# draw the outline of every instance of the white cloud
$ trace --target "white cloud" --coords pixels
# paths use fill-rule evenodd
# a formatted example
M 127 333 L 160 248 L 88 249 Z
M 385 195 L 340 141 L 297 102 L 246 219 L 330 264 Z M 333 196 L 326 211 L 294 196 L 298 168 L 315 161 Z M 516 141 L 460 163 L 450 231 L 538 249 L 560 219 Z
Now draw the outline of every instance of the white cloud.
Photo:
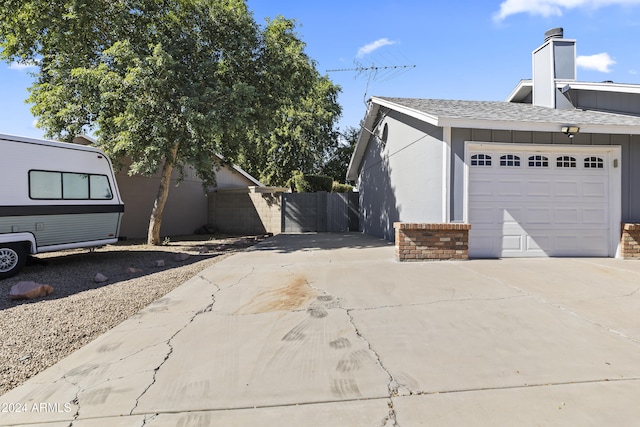
M 360 48 L 357 53 L 356 57 L 361 58 L 366 55 L 384 46 L 396 44 L 397 43 L 386 38 L 382 38 L 366 45 Z
M 12 62 L 9 66 L 10 69 L 16 70 L 20 71 L 37 67 L 37 65 L 33 63 L 27 63 Z
M 617 63 L 610 57 L 608 53 L 600 53 L 595 55 L 587 56 L 579 56 L 576 58 L 577 66 L 585 69 L 597 71 L 606 73 L 611 72 L 610 66 Z
M 505 0 L 500 5 L 500 10 L 494 14 L 494 20 L 500 21 L 511 15 L 522 13 L 528 13 L 532 15 L 539 15 L 544 17 L 555 16 L 563 16 L 563 11 L 578 8 L 585 8 L 593 10 L 603 7 L 614 5 L 640 5 L 640 0 Z

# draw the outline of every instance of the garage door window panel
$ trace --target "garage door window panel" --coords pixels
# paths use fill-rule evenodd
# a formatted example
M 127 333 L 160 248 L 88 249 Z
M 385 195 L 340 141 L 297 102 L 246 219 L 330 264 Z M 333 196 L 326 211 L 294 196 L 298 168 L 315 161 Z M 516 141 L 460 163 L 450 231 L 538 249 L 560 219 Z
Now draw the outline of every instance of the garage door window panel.
M 490 155 L 484 154 L 476 154 L 471 156 L 471 165 L 474 166 L 491 166 L 492 164 L 492 158 Z
M 603 169 L 604 167 L 604 162 L 602 158 L 596 157 L 586 157 L 584 161 L 584 168 L 587 169 Z
M 528 166 L 534 168 L 547 168 L 549 165 L 548 157 L 540 155 L 533 155 L 535 156 L 530 156 L 528 159 Z
M 519 167 L 520 165 L 520 157 L 516 155 L 512 155 L 511 154 L 507 155 L 502 155 L 500 158 L 500 166 L 513 167 Z
M 556 158 L 556 164 L 557 168 L 576 168 L 577 166 L 576 158 L 571 156 L 561 156 Z

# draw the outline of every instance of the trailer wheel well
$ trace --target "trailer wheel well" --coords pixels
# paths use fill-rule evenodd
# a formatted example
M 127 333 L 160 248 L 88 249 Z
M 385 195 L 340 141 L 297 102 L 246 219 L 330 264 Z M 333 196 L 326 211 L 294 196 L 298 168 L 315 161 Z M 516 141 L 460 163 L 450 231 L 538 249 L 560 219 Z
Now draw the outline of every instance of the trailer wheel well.
M 28 242 L 10 242 L 8 243 L 0 243 L 0 280 L 3 279 L 14 276 L 23 268 L 26 263 L 29 252 Z

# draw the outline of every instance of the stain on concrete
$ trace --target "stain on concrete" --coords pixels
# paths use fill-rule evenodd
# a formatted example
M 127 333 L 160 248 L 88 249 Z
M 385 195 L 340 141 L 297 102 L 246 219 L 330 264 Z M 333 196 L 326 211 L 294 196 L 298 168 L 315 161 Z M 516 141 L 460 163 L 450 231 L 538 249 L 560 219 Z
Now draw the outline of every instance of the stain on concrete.
M 307 304 L 309 300 L 315 296 L 315 292 L 309 287 L 305 276 L 294 276 L 286 285 L 282 287 L 267 290 L 259 293 L 248 302 L 237 310 L 236 314 L 255 314 L 279 311 L 287 311 L 296 310 Z

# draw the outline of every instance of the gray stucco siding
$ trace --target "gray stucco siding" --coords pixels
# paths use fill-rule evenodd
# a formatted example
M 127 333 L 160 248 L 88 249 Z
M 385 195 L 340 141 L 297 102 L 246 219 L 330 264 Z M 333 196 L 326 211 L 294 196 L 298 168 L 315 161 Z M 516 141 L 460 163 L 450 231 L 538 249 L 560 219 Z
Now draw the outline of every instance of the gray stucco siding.
M 359 177 L 359 185 L 361 209 L 361 227 L 364 232 L 390 240 L 394 240 L 393 222 L 399 221 L 406 222 L 442 222 L 443 176 L 443 154 L 442 129 L 391 110 L 378 124 L 376 131 L 380 138 L 371 136 L 361 166 Z
M 534 144 L 594 145 L 618 145 L 622 147 L 621 170 L 622 188 L 621 213 L 623 222 L 640 222 L 640 135 L 580 134 L 571 139 L 560 133 L 515 131 L 511 132 L 476 129 L 454 128 L 452 132 L 451 169 L 451 185 L 452 191 L 450 211 L 451 211 L 451 221 L 458 222 L 463 220 L 464 188 L 464 151 L 465 141 Z

